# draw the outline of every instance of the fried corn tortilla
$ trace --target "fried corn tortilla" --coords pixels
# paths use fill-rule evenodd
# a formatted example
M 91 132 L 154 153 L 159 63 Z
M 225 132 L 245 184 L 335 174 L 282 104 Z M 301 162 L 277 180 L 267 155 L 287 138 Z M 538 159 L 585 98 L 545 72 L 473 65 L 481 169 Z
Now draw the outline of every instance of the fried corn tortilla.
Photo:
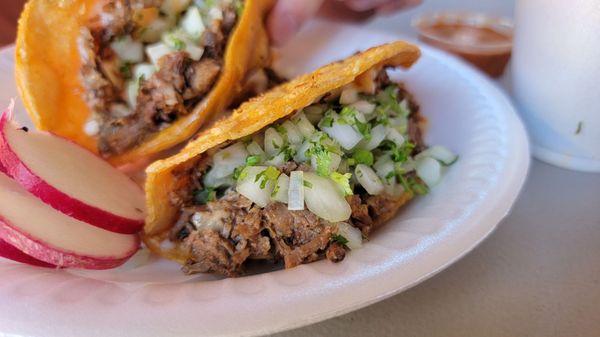
M 254 70 L 260 69 L 268 63 L 269 44 L 263 21 L 274 0 L 246 0 L 238 10 L 235 24 L 228 33 L 224 53 L 213 68 L 209 91 L 200 93 L 192 91 L 173 93 L 170 87 L 155 95 L 145 85 L 151 86 L 156 73 L 150 78 L 139 77 L 122 84 L 123 79 L 137 69 L 126 69 L 134 64 L 128 61 L 128 57 L 148 63 L 147 57 L 140 53 L 137 40 L 128 46 L 127 41 L 131 36 L 154 44 L 144 44 L 146 55 L 150 46 L 159 47 L 153 49 L 154 55 L 161 56 L 160 51 L 165 45 L 185 56 L 182 61 L 174 60 L 174 68 L 203 61 L 211 46 L 194 47 L 188 35 L 180 39 L 180 31 L 206 32 L 194 38 L 205 40 L 215 36 L 205 34 L 212 27 L 204 27 L 198 13 L 214 22 L 223 22 L 225 13 L 194 7 L 190 1 L 174 0 L 134 0 L 130 1 L 82 0 L 31 0 L 27 4 L 20 18 L 16 46 L 16 81 L 26 108 L 36 127 L 70 139 L 87 148 L 106 157 L 116 166 L 147 157 L 185 141 L 195 134 L 206 121 L 225 110 L 241 91 L 245 81 Z M 84 69 L 105 55 L 95 55 L 93 48 L 85 49 L 81 41 L 83 31 L 103 20 L 115 23 L 100 34 L 91 29 L 95 41 L 111 34 L 110 29 L 118 25 L 119 14 L 132 9 L 125 6 L 137 6 L 135 16 L 128 17 L 132 22 L 124 23 L 121 28 L 128 34 L 111 39 L 108 54 L 117 54 L 122 62 L 117 66 L 111 65 L 122 75 L 110 76 L 111 71 L 102 67 L 89 75 L 84 74 Z M 90 93 L 102 98 L 113 88 L 90 88 L 89 82 L 105 75 L 99 82 L 110 80 L 119 90 L 113 99 L 120 104 L 111 104 L 110 116 L 120 113 L 126 117 L 111 117 L 112 126 L 124 135 L 133 133 L 136 138 L 117 150 L 108 146 L 103 150 L 99 141 L 103 125 L 94 124 L 94 113 L 89 98 Z M 160 118 L 160 124 L 154 125 L 152 131 L 144 130 L 138 135 L 128 130 L 120 131 L 115 128 L 127 123 L 128 114 L 140 115 L 134 106 L 140 104 L 139 96 L 128 103 L 130 85 L 140 92 L 145 92 L 160 104 L 168 105 L 170 96 L 188 96 L 178 107 L 181 113 L 175 117 L 173 112 L 145 117 L 154 121 Z M 147 36 L 157 25 L 172 20 L 174 27 L 158 36 Z M 168 9 L 185 3 L 184 12 L 177 14 L 164 14 Z M 203 71 L 212 69 L 208 63 L 191 70 Z M 159 70 L 166 62 L 165 57 L 153 64 Z M 162 84 L 169 83 L 168 73 L 163 75 Z M 152 25 L 143 26 L 148 18 L 152 18 Z M 196 80 L 201 87 L 203 77 Z M 185 80 L 190 81 L 186 69 Z M 144 6 L 161 6 L 153 9 Z M 143 67 L 138 67 L 143 76 Z M 109 129 L 107 138 L 112 136 Z
M 219 150 L 237 140 L 245 139 L 278 121 L 282 121 L 308 106 L 326 100 L 328 95 L 340 95 L 341 90 L 350 86 L 362 88 L 363 92 L 375 93 L 374 76 L 388 67 L 409 67 L 420 57 L 420 51 L 416 46 L 400 41 L 375 47 L 354 55 L 344 60 L 324 66 L 311 73 L 301 76 L 243 104 L 229 117 L 219 122 L 211 128 L 201 133 L 177 154 L 169 158 L 155 162 L 146 169 L 147 179 L 145 184 L 147 205 L 147 216 L 145 228 L 144 240 L 151 250 L 160 255 L 184 265 L 189 265 L 189 261 L 194 249 L 181 244 L 163 244 L 168 240 L 180 214 L 182 205 L 176 199 L 177 192 L 187 188 L 191 181 L 190 172 L 211 158 Z M 390 219 L 402 205 L 412 198 L 414 193 L 409 189 L 394 196 L 388 195 L 381 199 L 385 201 L 381 207 L 381 214 L 374 218 L 374 227 Z M 286 266 L 293 266 L 298 263 L 309 262 L 315 258 L 300 260 L 293 258 L 294 250 L 288 249 L 291 257 L 286 256 Z M 235 271 L 213 269 L 205 267 L 187 272 L 205 271 L 216 272 L 229 276 L 235 276 Z M 390 92 L 394 98 L 398 98 L 398 89 L 395 85 Z M 329 242 L 330 236 L 320 238 L 322 247 Z M 241 200 L 247 203 L 247 199 L 240 197 L 236 202 Z M 407 94 L 401 93 L 407 103 Z M 369 105 L 365 101 L 356 104 Z M 313 173 L 305 173 L 305 178 Z

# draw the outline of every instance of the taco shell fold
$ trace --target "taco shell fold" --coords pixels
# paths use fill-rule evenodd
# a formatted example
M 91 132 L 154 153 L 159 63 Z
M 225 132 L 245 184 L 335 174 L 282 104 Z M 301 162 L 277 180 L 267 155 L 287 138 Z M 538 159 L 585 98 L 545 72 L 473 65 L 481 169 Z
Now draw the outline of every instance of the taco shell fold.
M 299 77 L 243 104 L 229 117 L 216 123 L 213 127 L 201 133 L 177 154 L 169 158 L 155 162 L 147 168 L 146 192 L 147 214 L 145 229 L 145 242 L 155 252 L 165 257 L 185 264 L 186 252 L 177 249 L 163 250 L 159 244 L 165 239 L 177 216 L 178 208 L 170 202 L 171 193 L 186 186 L 187 179 L 184 173 L 196 163 L 204 153 L 229 141 L 234 140 L 250 135 L 279 120 L 311 104 L 327 93 L 344 86 L 360 78 L 360 75 L 374 68 L 390 66 L 408 68 L 419 58 L 420 52 L 417 46 L 399 41 L 372 48 L 341 61 L 324 66 L 311 73 Z M 398 207 L 413 197 L 411 193 L 405 193 L 395 201 Z
M 107 1 L 97 0 L 32 0 L 27 3 L 19 21 L 18 34 L 16 44 L 16 77 L 17 85 L 26 108 L 36 127 L 72 140 L 98 154 L 97 139 L 84 133 L 84 125 L 92 113 L 83 97 L 84 91 L 80 75 L 81 59 L 78 48 L 78 41 L 82 27 L 86 25 L 95 7 Z M 245 79 L 251 71 L 266 66 L 269 58 L 269 41 L 264 25 L 264 19 L 275 0 L 246 0 L 243 12 L 227 41 L 221 74 L 209 93 L 186 115 L 180 117 L 168 127 L 149 136 L 139 145 L 126 152 L 108 159 L 116 166 L 137 160 L 170 148 L 192 137 L 207 120 L 224 110 L 241 91 Z

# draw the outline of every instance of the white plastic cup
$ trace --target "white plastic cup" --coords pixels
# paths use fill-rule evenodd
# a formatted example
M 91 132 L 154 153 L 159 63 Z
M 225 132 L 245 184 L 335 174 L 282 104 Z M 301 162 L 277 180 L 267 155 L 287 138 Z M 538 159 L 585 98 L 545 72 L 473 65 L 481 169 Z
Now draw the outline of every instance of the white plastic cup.
M 512 65 L 513 94 L 520 112 L 526 123 L 533 143 L 533 153 L 536 158 L 561 167 L 581 171 L 600 172 L 600 0 L 517 0 L 515 12 L 515 29 Z

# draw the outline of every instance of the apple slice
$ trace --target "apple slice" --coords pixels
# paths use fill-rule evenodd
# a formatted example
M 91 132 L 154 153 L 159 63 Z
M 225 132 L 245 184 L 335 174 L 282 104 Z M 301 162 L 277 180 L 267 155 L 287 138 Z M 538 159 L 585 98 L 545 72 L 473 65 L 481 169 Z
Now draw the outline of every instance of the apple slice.
M 5 240 L 0 239 L 0 256 L 14 261 L 31 265 L 43 267 L 48 268 L 56 268 L 56 266 L 47 263 L 34 258 L 22 252 L 18 249 L 4 241 Z
M 72 217 L 95 226 L 114 232 L 128 234 L 138 232 L 143 227 L 144 215 L 144 197 L 141 188 L 124 174 L 91 152 L 69 141 L 47 133 L 30 131 L 15 125 L 12 121 L 12 107 L 9 107 L 0 118 L 0 171 L 11 177 L 33 194 L 54 208 Z
M 67 267 L 91 269 L 108 269 L 121 265 L 139 249 L 140 241 L 138 235 L 114 233 L 85 223 L 64 214 L 44 203 L 7 176 L 0 172 L 0 238 L 24 253 L 34 258 L 59 267 Z

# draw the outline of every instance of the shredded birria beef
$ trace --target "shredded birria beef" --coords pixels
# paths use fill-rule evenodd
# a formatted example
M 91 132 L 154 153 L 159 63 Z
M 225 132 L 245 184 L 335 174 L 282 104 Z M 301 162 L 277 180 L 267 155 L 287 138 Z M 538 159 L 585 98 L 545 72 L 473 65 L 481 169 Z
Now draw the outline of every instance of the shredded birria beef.
M 308 210 L 289 210 L 287 204 L 280 202 L 269 202 L 266 206 L 261 207 L 236 191 L 234 187 L 225 185 L 217 188 L 208 187 L 202 177 L 206 176 L 212 165 L 210 156 L 206 155 L 186 174 L 190 175 L 189 190 L 172 199 L 181 207 L 179 219 L 170 232 L 170 240 L 189 249 L 189 258 L 183 269 L 185 273 L 215 273 L 229 277 L 243 275 L 248 260 L 283 261 L 286 269 L 325 258 L 333 262 L 338 262 L 344 259 L 349 249 L 345 238 L 339 234 L 338 224 L 327 221 Z M 361 186 L 355 185 L 353 194 L 345 197 L 351 209 L 351 216 L 346 222 L 359 230 L 363 237 L 368 237 L 383 218 L 387 219 L 397 211 L 395 199 L 386 193 L 371 195 Z M 424 147 L 418 124 L 422 122 L 416 105 L 405 90 L 399 87 L 396 101 L 408 100 L 410 112 L 406 133 L 413 146 L 408 154 L 415 154 Z M 309 163 L 297 161 L 291 156 L 277 166 L 281 173 L 288 175 L 294 171 L 309 172 L 313 169 Z M 376 79 L 377 93 L 382 92 L 386 87 L 395 86 L 387 76 L 385 70 L 381 70 Z M 412 171 L 402 177 L 407 181 L 417 181 Z M 324 97 L 319 103 L 324 103 L 331 97 Z

